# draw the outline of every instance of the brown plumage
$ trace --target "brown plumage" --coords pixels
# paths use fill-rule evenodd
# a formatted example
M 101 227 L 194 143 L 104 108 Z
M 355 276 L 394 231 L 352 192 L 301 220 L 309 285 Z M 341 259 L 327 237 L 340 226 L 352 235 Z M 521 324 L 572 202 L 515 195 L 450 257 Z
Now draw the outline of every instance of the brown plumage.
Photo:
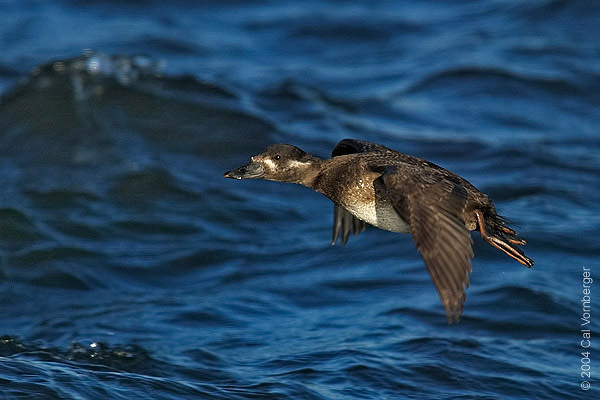
M 366 223 L 394 232 L 410 233 L 425 263 L 440 297 L 450 323 L 459 320 L 462 313 L 471 270 L 472 246 L 470 231 L 478 230 L 484 240 L 527 267 L 531 267 L 534 263 L 516 246 L 525 244 L 497 213 L 493 202 L 465 179 L 428 161 L 398 152 L 381 145 L 353 139 L 343 139 L 335 148 L 330 159 L 323 160 L 308 154 L 295 146 L 284 144 L 271 145 L 262 153 L 252 158 L 248 164 L 226 173 L 225 177 L 239 179 L 263 179 L 300 184 L 312 188 L 328 197 L 334 204 L 333 245 L 340 236 L 344 245 L 351 231 L 356 235 L 364 230 Z

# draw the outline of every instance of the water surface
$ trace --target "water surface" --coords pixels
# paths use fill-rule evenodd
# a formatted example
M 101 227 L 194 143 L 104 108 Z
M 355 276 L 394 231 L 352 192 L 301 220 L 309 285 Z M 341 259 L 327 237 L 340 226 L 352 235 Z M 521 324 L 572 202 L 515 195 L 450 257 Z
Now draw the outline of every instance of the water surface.
M 593 1 L 357 2 L 240 1 L 230 2 L 90 2 L 0 2 L 0 276 L 0 387 L 2 398 L 193 399 L 506 399 L 593 398 L 598 391 L 596 345 L 592 338 L 590 391 L 581 391 L 581 326 L 584 266 L 599 280 L 600 172 L 600 7 Z M 305 188 L 269 182 L 224 180 L 221 175 L 274 142 L 291 143 L 326 158 L 338 140 L 347 137 L 369 140 L 428 159 L 462 175 L 492 197 L 528 242 L 526 249 L 537 265 L 527 270 L 473 235 L 475 256 L 463 321 L 450 326 L 411 237 L 370 229 L 343 247 L 330 245 L 332 210 L 329 200 Z M 594 312 L 598 299 L 595 281 L 591 287 L 592 333 L 600 328 Z

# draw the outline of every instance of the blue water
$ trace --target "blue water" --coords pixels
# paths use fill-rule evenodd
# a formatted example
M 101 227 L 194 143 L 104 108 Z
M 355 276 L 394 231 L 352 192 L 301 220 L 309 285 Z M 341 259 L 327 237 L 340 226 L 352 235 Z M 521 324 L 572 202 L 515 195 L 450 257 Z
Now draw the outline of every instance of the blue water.
M 600 299 L 600 4 L 596 1 L 520 0 L 396 2 L 322 1 L 97 2 L 91 1 L 0 1 L 0 399 L 544 399 L 599 398 L 600 318 L 596 313 Z M 372 141 L 433 161 L 460 174 L 487 193 L 528 242 L 525 251 L 537 264 L 528 270 L 474 236 L 473 272 L 462 322 L 450 325 L 410 236 L 370 229 L 344 246 L 330 246 L 332 207 L 327 199 L 303 187 L 269 182 L 224 180 L 221 175 L 274 142 L 292 143 L 325 158 L 344 136 Z M 591 378 L 582 377 L 582 307 L 584 267 L 591 271 Z

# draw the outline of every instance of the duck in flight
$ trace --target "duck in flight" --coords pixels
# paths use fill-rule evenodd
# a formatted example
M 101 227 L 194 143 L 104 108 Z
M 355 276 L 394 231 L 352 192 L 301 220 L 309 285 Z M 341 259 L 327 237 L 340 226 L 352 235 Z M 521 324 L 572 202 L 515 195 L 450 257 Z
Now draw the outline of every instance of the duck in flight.
M 271 145 L 245 165 L 225 173 L 223 177 L 237 179 L 261 179 L 300 184 L 323 194 L 334 203 L 333 244 L 341 237 L 341 243 L 345 244 L 351 231 L 356 235 L 365 229 L 366 223 L 384 230 L 401 233 L 410 233 L 427 267 L 445 310 L 449 323 L 458 322 L 461 315 L 472 268 L 470 259 L 473 255 L 470 231 L 479 231 L 483 240 L 527 267 L 533 266 L 534 262 L 517 246 L 526 244 L 497 212 L 492 200 L 463 178 L 431 162 L 398 152 L 382 145 L 360 140 L 344 139 L 337 144 L 330 159 L 317 158 L 292 145 L 278 144 Z

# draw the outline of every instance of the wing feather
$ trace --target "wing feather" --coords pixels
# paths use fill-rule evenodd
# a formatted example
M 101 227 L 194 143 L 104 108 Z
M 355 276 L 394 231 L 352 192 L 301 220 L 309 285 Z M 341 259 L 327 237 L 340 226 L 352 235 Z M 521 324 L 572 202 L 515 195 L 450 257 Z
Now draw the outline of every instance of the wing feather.
M 382 179 L 389 197 L 395 209 L 404 220 L 408 221 L 412 237 L 424 261 L 443 304 L 449 322 L 458 321 L 463 311 L 463 304 L 466 298 L 466 289 L 469 284 L 469 274 L 472 270 L 470 259 L 473 257 L 471 236 L 462 219 L 462 215 L 467 201 L 467 191 L 463 186 L 445 179 L 441 176 L 429 176 L 420 178 L 417 170 L 405 169 L 401 171 L 393 166 L 385 169 Z

